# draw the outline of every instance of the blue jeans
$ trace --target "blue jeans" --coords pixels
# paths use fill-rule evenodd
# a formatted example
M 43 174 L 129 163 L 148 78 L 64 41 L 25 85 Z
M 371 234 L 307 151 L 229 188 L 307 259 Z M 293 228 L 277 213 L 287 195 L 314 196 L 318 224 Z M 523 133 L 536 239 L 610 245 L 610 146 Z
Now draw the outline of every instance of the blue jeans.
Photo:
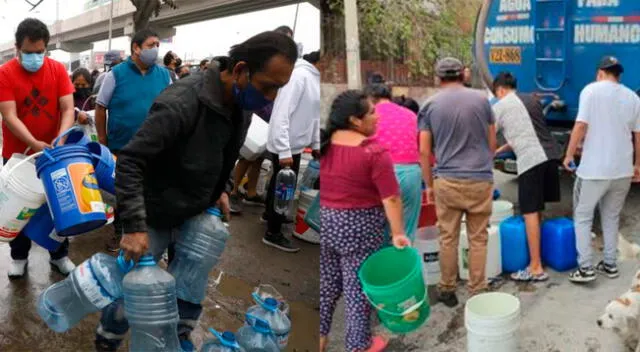
M 123 299 L 119 299 L 103 309 L 101 319 L 96 331 L 96 343 L 109 346 L 110 349 L 117 349 L 121 343 L 129 328 L 128 322 L 124 316 L 124 304 Z M 196 326 L 199 318 L 202 312 L 202 305 L 192 303 L 177 299 L 180 320 L 178 326 L 178 334 L 182 339 L 187 338 Z M 164 251 L 175 243 L 176 239 L 180 232 L 178 228 L 167 230 L 157 230 L 150 228 L 148 229 L 149 243 L 149 251 L 154 257 L 157 263 L 160 260 Z

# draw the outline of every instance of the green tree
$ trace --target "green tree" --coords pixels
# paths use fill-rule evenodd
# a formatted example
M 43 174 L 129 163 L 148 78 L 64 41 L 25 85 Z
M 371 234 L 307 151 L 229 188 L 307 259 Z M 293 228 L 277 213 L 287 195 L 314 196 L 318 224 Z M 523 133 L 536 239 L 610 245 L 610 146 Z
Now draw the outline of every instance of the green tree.
M 405 63 L 410 67 L 412 74 L 417 75 L 429 74 L 438 58 L 451 55 L 469 63 L 472 57 L 473 23 L 480 4 L 480 0 L 358 0 L 361 58 L 371 60 L 392 60 Z M 323 48 L 327 56 L 343 56 L 345 51 L 344 38 L 344 29 L 343 0 L 328 0 L 326 5 L 322 8 L 323 34 Z
M 165 5 L 172 9 L 177 9 L 176 0 L 130 0 L 133 5 L 135 6 L 136 10 L 133 15 L 134 25 L 134 32 L 136 32 L 147 27 L 148 27 L 149 21 L 152 16 L 158 16 L 163 5 Z

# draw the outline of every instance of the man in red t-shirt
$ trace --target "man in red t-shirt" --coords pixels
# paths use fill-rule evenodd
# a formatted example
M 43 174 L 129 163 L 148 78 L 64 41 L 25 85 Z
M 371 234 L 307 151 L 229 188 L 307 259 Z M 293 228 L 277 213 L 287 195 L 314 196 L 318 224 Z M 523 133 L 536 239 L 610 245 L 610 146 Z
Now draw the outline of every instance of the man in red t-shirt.
M 63 64 L 44 56 L 50 36 L 46 25 L 37 19 L 28 18 L 20 23 L 15 34 L 16 41 L 17 57 L 0 67 L 0 113 L 3 117 L 2 133 L 4 142 L 2 156 L 5 162 L 15 153 L 24 153 L 28 147 L 33 152 L 37 152 L 50 145 L 55 137 L 72 126 L 74 122 L 74 103 L 73 96 L 74 88 Z M 26 268 L 28 255 L 31 245 L 31 240 L 21 233 L 10 243 L 12 263 L 8 273 L 10 278 L 23 277 Z M 66 239 L 58 250 L 50 253 L 52 265 L 66 275 L 76 267 L 68 258 L 68 243 Z M 0 229 L 0 237 L 4 231 Z

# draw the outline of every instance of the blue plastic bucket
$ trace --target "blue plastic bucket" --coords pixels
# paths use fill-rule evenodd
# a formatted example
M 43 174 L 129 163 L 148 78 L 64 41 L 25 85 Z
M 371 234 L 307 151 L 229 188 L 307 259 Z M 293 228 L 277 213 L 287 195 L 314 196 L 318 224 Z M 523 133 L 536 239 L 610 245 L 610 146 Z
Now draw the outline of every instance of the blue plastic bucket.
M 114 156 L 106 146 L 96 142 L 87 143 L 87 148 L 92 155 L 92 159 L 98 184 L 101 189 L 112 194 L 115 194 L 115 165 L 116 161 Z
M 86 146 L 72 145 L 64 145 L 50 149 L 45 149 L 42 155 L 36 161 L 36 168 L 38 176 L 42 181 L 54 224 L 55 229 L 60 236 L 71 236 L 88 232 L 103 226 L 106 222 L 105 206 L 98 188 L 91 156 Z
M 53 221 L 48 204 L 45 204 L 41 206 L 31 218 L 22 231 L 26 236 L 36 243 L 49 251 L 56 251 L 65 239 L 56 234 Z

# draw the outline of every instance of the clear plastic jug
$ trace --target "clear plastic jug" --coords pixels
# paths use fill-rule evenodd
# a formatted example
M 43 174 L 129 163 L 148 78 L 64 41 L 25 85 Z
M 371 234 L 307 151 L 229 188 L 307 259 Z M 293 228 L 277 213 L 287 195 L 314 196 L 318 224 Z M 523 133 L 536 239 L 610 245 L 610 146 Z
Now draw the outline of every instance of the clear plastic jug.
M 238 343 L 248 352 L 279 352 L 280 348 L 276 342 L 276 338 L 269 325 L 266 321 L 257 317 L 247 314 L 246 317 L 247 324 L 238 330 L 237 335 Z
M 216 264 L 225 248 L 229 233 L 222 221 L 222 212 L 216 208 L 209 208 L 204 212 L 186 221 L 181 228 L 175 247 L 176 254 L 169 266 L 168 270 L 174 277 L 176 281 L 176 289 L 178 298 L 191 303 L 198 304 L 205 298 L 209 273 Z
M 231 332 L 223 332 L 222 334 L 215 330 L 209 327 L 209 331 L 213 334 L 215 338 L 207 341 L 201 346 L 200 352 L 245 352 L 246 350 L 240 346 L 237 340 L 235 335 Z
M 246 315 L 266 321 L 274 335 L 278 346 L 281 351 L 286 349 L 291 328 L 291 321 L 279 308 L 278 301 L 275 299 L 270 297 L 263 300 L 255 293 L 252 294 L 253 298 L 257 305 L 250 307 Z M 251 325 L 251 321 L 246 321 L 246 325 Z
M 115 258 L 106 254 L 97 253 L 75 268 L 73 272 L 64 280 L 56 283 L 49 287 L 40 294 L 37 305 L 37 311 L 40 316 L 52 330 L 59 333 L 64 332 L 73 327 L 86 316 L 100 310 L 122 296 L 122 282 L 124 274 L 119 268 Z
M 177 326 L 179 319 L 175 283 L 174 277 L 158 266 L 151 255 L 141 257 L 136 267 L 125 276 L 123 281 L 124 307 L 125 316 L 131 328 L 131 337 L 129 347 L 129 351 L 162 352 L 182 352 L 177 333 Z

